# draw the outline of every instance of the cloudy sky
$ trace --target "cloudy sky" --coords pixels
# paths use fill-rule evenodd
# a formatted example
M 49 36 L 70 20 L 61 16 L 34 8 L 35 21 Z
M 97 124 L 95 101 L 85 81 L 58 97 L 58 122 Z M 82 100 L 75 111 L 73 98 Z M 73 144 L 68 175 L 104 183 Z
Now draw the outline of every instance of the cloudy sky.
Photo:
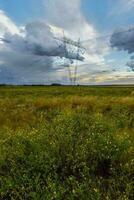
M 134 84 L 134 0 L 71 0 L 71 1 L 55 0 L 0 0 L 0 84 L 4 83 L 11 84 L 45 84 L 58 83 L 69 84 L 70 80 L 68 76 L 68 70 L 71 71 L 73 79 L 75 72 L 75 66 L 78 65 L 77 83 L 82 84 Z M 78 50 L 76 46 L 68 44 L 64 45 L 62 41 L 63 37 L 67 37 L 74 41 L 81 41 L 82 50 Z

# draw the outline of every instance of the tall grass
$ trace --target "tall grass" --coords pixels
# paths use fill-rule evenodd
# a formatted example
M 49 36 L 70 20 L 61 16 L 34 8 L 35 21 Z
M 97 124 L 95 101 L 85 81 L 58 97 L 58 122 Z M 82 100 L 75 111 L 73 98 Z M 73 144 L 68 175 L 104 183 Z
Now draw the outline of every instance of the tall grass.
M 134 198 L 134 193 L 133 186 L 134 182 L 133 178 L 134 172 L 134 99 L 133 94 L 134 88 L 116 88 L 64 87 L 2 87 L 0 90 L 0 153 L 1 199 L 25 199 L 46 200 L 54 199 L 58 200 L 62 199 L 103 200 L 128 200 Z

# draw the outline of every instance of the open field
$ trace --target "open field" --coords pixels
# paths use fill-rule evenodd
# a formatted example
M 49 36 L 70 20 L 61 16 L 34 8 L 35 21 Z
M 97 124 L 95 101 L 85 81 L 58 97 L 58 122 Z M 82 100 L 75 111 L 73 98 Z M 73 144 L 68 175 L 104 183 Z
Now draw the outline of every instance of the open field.
M 134 200 L 134 132 L 134 87 L 89 87 L 85 86 L 73 87 L 12 87 L 8 86 L 6 87 L 0 87 L 0 181 L 1 187 L 0 191 L 1 199 L 24 200 L 84 200 Z

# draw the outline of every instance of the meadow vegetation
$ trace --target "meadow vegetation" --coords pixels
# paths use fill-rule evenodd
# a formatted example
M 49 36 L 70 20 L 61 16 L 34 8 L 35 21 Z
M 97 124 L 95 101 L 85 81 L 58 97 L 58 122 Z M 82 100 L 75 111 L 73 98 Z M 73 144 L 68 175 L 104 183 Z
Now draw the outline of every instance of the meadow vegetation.
M 1 200 L 61 200 L 134 200 L 134 87 L 63 87 L 8 87 L 0 87 L 0 183 L 1 187 L 0 192 Z

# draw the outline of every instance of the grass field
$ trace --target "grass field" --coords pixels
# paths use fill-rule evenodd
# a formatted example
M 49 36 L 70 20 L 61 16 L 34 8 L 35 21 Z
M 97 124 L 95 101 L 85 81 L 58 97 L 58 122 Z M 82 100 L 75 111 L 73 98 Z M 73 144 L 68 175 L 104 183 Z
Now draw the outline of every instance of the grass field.
M 0 190 L 1 200 L 33 200 L 127 200 L 134 200 L 134 87 L 88 87 L 84 86 L 74 87 L 10 87 L 0 87 L 0 180 L 1 188 Z

